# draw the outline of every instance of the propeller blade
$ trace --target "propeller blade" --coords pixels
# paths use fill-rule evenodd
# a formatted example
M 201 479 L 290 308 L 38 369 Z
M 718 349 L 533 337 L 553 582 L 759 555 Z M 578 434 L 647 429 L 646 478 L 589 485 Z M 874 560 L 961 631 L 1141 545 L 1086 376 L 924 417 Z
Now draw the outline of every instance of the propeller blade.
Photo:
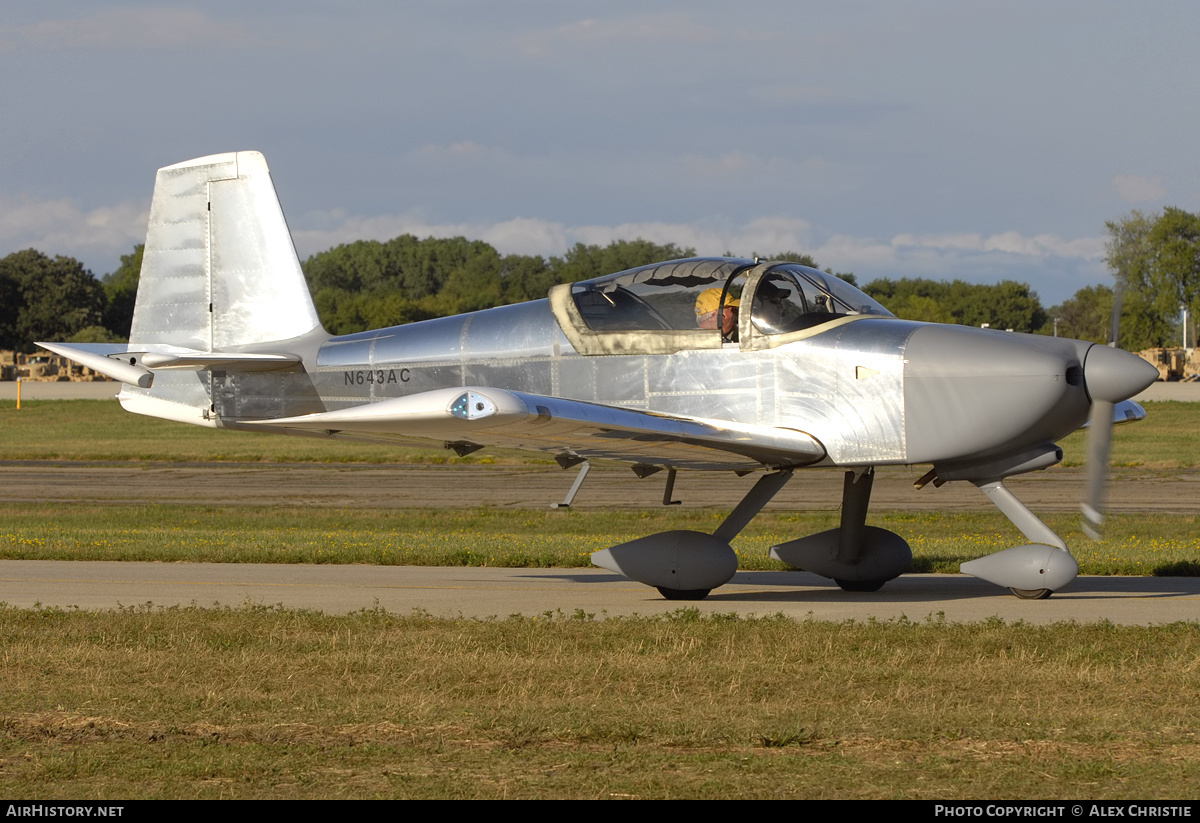
M 1108 464 L 1113 425 L 1113 402 L 1096 399 L 1093 403 L 1088 435 L 1087 475 L 1084 500 L 1082 506 L 1082 530 L 1090 539 L 1097 541 L 1102 539 L 1103 512 L 1105 507 Z
M 1094 541 L 1102 541 L 1103 512 L 1105 508 L 1109 459 L 1114 418 L 1114 401 L 1096 396 L 1099 392 L 1094 384 L 1101 381 L 1095 380 L 1089 386 L 1092 396 L 1092 409 L 1089 422 L 1087 468 L 1087 476 L 1082 511 L 1081 527 L 1084 533 Z M 1119 280 L 1115 288 L 1108 346 L 1115 349 L 1118 344 L 1122 297 L 1122 289 Z M 1093 374 L 1101 370 L 1094 367 Z

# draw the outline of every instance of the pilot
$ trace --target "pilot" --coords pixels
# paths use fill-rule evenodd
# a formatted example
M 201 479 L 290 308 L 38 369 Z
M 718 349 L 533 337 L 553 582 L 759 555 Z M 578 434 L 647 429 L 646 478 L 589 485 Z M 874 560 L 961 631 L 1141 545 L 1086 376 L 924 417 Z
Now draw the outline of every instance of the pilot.
M 752 322 L 757 329 L 765 334 L 777 334 L 802 330 L 826 322 L 835 311 L 829 295 L 820 291 L 806 295 L 789 275 L 772 273 L 761 280 L 756 290 L 751 318 Z
M 713 287 L 705 290 L 696 298 L 695 309 L 698 329 L 721 329 L 723 342 L 738 342 L 738 314 L 740 302 L 737 298 L 728 298 L 721 309 L 721 301 L 722 289 Z M 720 321 L 717 320 L 720 312 Z

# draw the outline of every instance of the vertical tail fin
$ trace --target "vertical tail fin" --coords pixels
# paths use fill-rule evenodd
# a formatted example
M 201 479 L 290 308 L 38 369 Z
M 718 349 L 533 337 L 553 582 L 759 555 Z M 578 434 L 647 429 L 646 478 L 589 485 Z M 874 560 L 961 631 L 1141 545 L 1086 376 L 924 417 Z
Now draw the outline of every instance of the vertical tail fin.
M 322 409 L 301 362 L 326 337 L 314 307 L 263 155 L 255 151 L 212 155 L 162 168 L 157 174 L 128 349 L 130 363 L 153 371 L 152 385 L 126 383 L 119 398 L 129 411 L 209 426 L 232 425 L 243 419 L 260 419 Z
M 256 152 L 239 152 L 208 156 L 166 167 L 157 172 L 143 261 L 130 338 L 130 349 L 182 348 L 206 352 L 240 350 L 247 346 L 299 337 L 320 326 L 263 154 Z

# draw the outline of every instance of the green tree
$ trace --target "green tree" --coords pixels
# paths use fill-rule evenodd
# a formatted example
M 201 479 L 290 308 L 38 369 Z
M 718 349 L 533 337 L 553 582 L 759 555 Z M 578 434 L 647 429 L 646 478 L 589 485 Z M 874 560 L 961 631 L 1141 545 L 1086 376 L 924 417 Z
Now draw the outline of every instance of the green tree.
M 137 244 L 131 254 L 121 256 L 120 266 L 114 271 L 104 276 L 102 282 L 106 297 L 106 305 L 104 311 L 103 324 L 113 335 L 128 341 L 131 327 L 144 251 L 144 244 Z
M 987 323 L 991 328 L 1006 329 L 1022 332 L 1034 332 L 1046 323 L 1047 315 L 1038 298 L 1028 284 L 1005 280 L 995 285 L 967 284 L 962 281 L 953 281 L 951 293 L 959 305 L 953 310 L 959 322 L 965 325 L 981 326 Z
M 70 343 L 123 343 L 128 341 L 128 337 L 116 334 L 104 326 L 94 325 L 85 327 L 69 337 L 65 342 Z
M 1145 214 L 1136 210 L 1120 220 L 1108 222 L 1107 262 L 1122 290 L 1122 312 L 1121 345 L 1132 350 L 1169 345 L 1175 343 L 1181 306 L 1187 306 L 1192 316 L 1200 307 L 1200 216 L 1175 207 L 1167 207 L 1159 214 Z
M 342 334 L 424 318 L 478 310 L 493 306 L 544 298 L 553 285 L 589 279 L 667 260 L 695 256 L 695 250 L 670 243 L 659 244 L 643 239 L 614 241 L 604 246 L 578 243 L 560 257 L 517 255 L 502 256 L 489 244 L 460 237 L 419 239 L 407 233 L 388 241 L 355 241 L 310 256 L 302 266 L 322 323 L 331 333 Z M 787 251 L 769 259 L 785 259 L 816 267 L 816 262 L 810 255 Z M 853 274 L 835 273 L 854 284 Z M 391 319 L 388 323 L 375 322 L 381 315 Z
M 1047 315 L 1037 296 L 1027 284 L 1011 281 L 994 284 L 972 284 L 961 280 L 943 281 L 904 278 L 900 280 L 878 279 L 868 284 L 863 290 L 899 316 L 919 320 L 942 318 L 938 321 L 977 326 L 986 324 L 995 329 L 1011 329 L 1018 332 L 1031 332 L 1041 329 L 1046 323 Z
M 8 267 L 0 263 L 0 349 L 17 349 L 17 325 L 20 309 L 22 305 L 21 284 L 15 273 Z
M 78 260 L 62 256 L 51 258 L 32 248 L 0 258 L 0 283 L 16 284 L 17 310 L 11 342 L 15 348 L 31 353 L 37 340 L 65 340 L 86 327 L 101 324 L 105 302 L 104 288 Z
M 1097 285 L 1079 289 L 1072 298 L 1049 310 L 1049 319 L 1041 332 L 1047 334 L 1053 334 L 1056 319 L 1058 336 L 1083 340 L 1099 343 L 1107 343 L 1110 332 L 1114 295 L 1113 290 L 1107 286 Z
M 314 303 L 323 326 L 329 332 L 336 335 L 350 334 L 371 329 L 384 328 L 430 318 L 437 315 L 431 313 L 417 301 L 410 300 L 397 290 L 379 289 L 371 292 L 354 294 L 343 289 L 326 288 L 314 295 Z
M 925 322 L 944 323 L 955 323 L 956 319 L 949 309 L 945 307 L 943 303 L 932 297 L 915 294 L 909 294 L 903 297 L 891 301 L 887 307 L 893 314 L 903 319 Z
M 537 255 L 506 255 L 501 262 L 502 276 L 501 285 L 503 303 L 516 303 L 545 297 L 551 287 L 558 283 L 554 272 L 544 258 Z
M 502 284 L 502 269 L 500 257 L 492 247 L 486 244 L 480 244 L 483 248 L 475 250 L 451 270 L 438 294 L 429 303 L 442 316 L 478 310 L 501 304 Z
M 590 279 L 604 275 L 663 261 L 695 256 L 694 248 L 680 247 L 672 243 L 659 245 L 640 237 L 632 241 L 614 241 L 605 246 L 577 244 L 561 258 L 552 257 L 548 263 L 555 272 L 557 282 L 564 283 Z

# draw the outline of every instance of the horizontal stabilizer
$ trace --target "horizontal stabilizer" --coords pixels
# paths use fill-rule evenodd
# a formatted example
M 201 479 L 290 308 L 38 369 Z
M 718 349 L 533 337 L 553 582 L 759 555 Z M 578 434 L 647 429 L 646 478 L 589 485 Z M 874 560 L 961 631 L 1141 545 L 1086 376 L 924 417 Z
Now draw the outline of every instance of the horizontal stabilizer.
M 289 367 L 300 362 L 301 358 L 293 354 L 277 354 L 214 352 L 172 353 L 146 352 L 141 358 L 141 364 L 151 369 L 162 369 L 166 368 L 198 370 L 208 368 L 247 372 L 252 371 L 265 371 Z
M 605 458 L 687 468 L 740 469 L 809 465 L 821 461 L 826 454 L 822 445 L 807 433 L 778 428 L 693 419 L 485 387 L 466 387 L 435 390 L 324 413 L 256 421 L 244 421 L 248 425 L 330 432 L 429 439 L 574 454 L 586 458 Z
M 87 346 L 40 342 L 35 344 L 54 353 L 68 358 L 99 373 L 118 381 L 143 388 L 149 388 L 153 381 L 153 375 L 148 369 L 130 362 L 129 353 L 125 351 L 125 346 L 108 344 Z
M 173 351 L 129 351 L 126 344 L 84 344 L 36 343 L 41 347 L 72 360 L 118 381 L 143 388 L 150 388 L 153 382 L 153 371 L 160 369 L 218 369 L 241 372 L 264 371 L 290 367 L 300 362 L 299 355 L 284 353 L 202 352 L 180 349 Z

